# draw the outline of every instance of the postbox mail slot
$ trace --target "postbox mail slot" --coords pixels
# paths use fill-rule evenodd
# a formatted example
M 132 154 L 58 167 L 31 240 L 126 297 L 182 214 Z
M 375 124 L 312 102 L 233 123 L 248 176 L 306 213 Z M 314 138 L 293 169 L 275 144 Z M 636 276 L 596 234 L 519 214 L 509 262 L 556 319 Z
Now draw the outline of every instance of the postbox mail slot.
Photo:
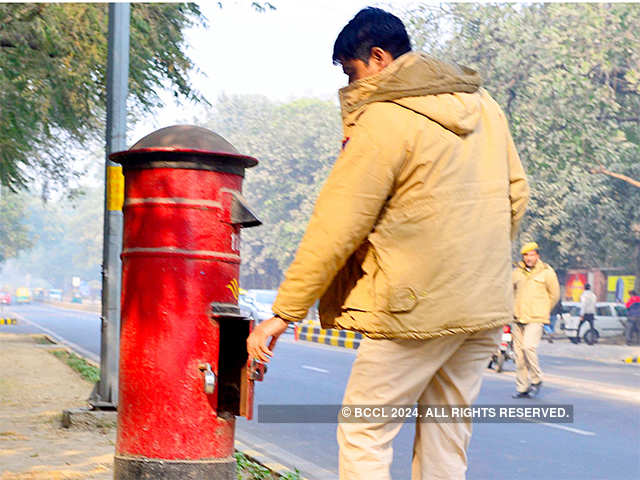
M 245 319 L 237 305 L 230 303 L 225 303 L 215 302 L 210 304 L 210 313 L 213 318 L 228 318 Z
M 216 317 L 212 316 L 212 320 L 218 322 L 220 335 L 220 347 L 218 363 L 218 415 L 225 412 L 251 419 L 253 412 L 254 380 L 248 360 L 248 355 L 246 347 L 246 340 L 253 327 L 253 320 L 242 317 L 228 317 L 220 316 Z

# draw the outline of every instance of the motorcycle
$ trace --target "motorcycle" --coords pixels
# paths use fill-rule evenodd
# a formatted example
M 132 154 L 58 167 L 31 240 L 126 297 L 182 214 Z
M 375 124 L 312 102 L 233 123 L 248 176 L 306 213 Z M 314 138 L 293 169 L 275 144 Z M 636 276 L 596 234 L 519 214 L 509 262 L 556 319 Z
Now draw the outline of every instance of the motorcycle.
M 510 360 L 515 361 L 515 356 L 513 348 L 513 339 L 510 325 L 504 325 L 503 328 L 502 338 L 497 351 L 492 356 L 489 362 L 488 368 L 492 368 L 495 364 L 495 371 L 498 373 L 502 372 L 505 360 Z

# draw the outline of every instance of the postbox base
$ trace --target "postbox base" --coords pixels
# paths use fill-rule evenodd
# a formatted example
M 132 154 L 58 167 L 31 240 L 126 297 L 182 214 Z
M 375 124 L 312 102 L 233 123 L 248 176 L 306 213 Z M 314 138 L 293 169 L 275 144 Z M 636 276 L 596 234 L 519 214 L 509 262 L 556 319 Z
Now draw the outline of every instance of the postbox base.
M 220 459 L 212 459 L 196 461 L 187 461 L 165 460 L 120 456 L 116 455 L 114 459 L 114 480 L 209 480 L 213 479 L 220 480 L 236 480 L 236 462 L 234 456 Z

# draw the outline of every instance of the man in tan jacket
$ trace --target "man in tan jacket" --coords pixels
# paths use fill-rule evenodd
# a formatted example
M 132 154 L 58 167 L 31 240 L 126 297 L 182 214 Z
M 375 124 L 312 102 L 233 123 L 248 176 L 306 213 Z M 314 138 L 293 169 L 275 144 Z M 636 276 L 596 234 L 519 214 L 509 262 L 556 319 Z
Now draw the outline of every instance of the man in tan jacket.
M 354 330 L 364 334 L 343 399 L 343 405 L 471 405 L 480 390 L 482 373 L 498 342 L 501 326 L 512 321 L 513 301 L 511 282 L 510 246 L 528 201 L 528 185 L 502 110 L 481 86 L 480 76 L 473 70 L 444 63 L 426 55 L 412 52 L 404 25 L 397 17 L 377 8 L 365 8 L 339 33 L 332 57 L 349 77 L 349 85 L 340 91 L 344 134 L 343 149 L 317 200 L 311 220 L 273 306 L 274 317 L 260 324 L 247 341 L 249 356 L 268 361 L 277 338 L 290 323 L 301 320 L 319 297 L 322 326 Z M 393 440 L 402 425 L 386 418 L 359 423 L 339 422 L 340 479 L 388 480 Z M 413 457 L 413 479 L 464 479 L 466 469 L 466 450 L 472 433 L 470 423 L 417 423 Z
M 521 248 L 522 260 L 514 270 L 512 274 L 515 298 L 515 321 L 513 327 L 514 351 L 516 359 L 516 392 L 513 398 L 527 398 L 538 394 L 542 383 L 542 375 L 537 354 L 537 347 L 541 339 L 544 324 L 550 323 L 550 312 L 560 298 L 559 282 L 556 273 L 551 267 L 540 260 L 539 249 L 536 242 L 528 242 Z

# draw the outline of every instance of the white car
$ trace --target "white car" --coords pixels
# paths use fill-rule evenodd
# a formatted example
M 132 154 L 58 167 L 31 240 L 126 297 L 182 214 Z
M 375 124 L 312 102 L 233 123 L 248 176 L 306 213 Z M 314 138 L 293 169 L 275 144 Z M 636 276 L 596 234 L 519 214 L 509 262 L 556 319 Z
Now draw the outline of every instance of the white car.
M 588 322 L 583 323 L 580 328 L 579 337 L 589 344 L 595 343 L 599 337 L 609 337 L 623 334 L 624 330 L 624 326 L 627 320 L 627 311 L 624 304 L 612 302 L 596 302 L 596 312 L 594 320 L 594 326 L 596 333 L 594 339 L 591 334 L 587 334 L 590 328 Z M 562 320 L 561 321 L 564 325 L 564 331 L 568 337 L 576 337 L 576 330 L 580 322 L 580 302 L 562 302 L 563 308 Z
M 273 316 L 271 308 L 277 294 L 277 290 L 251 289 L 240 295 L 239 301 L 239 305 L 246 310 L 250 312 L 250 316 L 258 323 L 270 318 Z

